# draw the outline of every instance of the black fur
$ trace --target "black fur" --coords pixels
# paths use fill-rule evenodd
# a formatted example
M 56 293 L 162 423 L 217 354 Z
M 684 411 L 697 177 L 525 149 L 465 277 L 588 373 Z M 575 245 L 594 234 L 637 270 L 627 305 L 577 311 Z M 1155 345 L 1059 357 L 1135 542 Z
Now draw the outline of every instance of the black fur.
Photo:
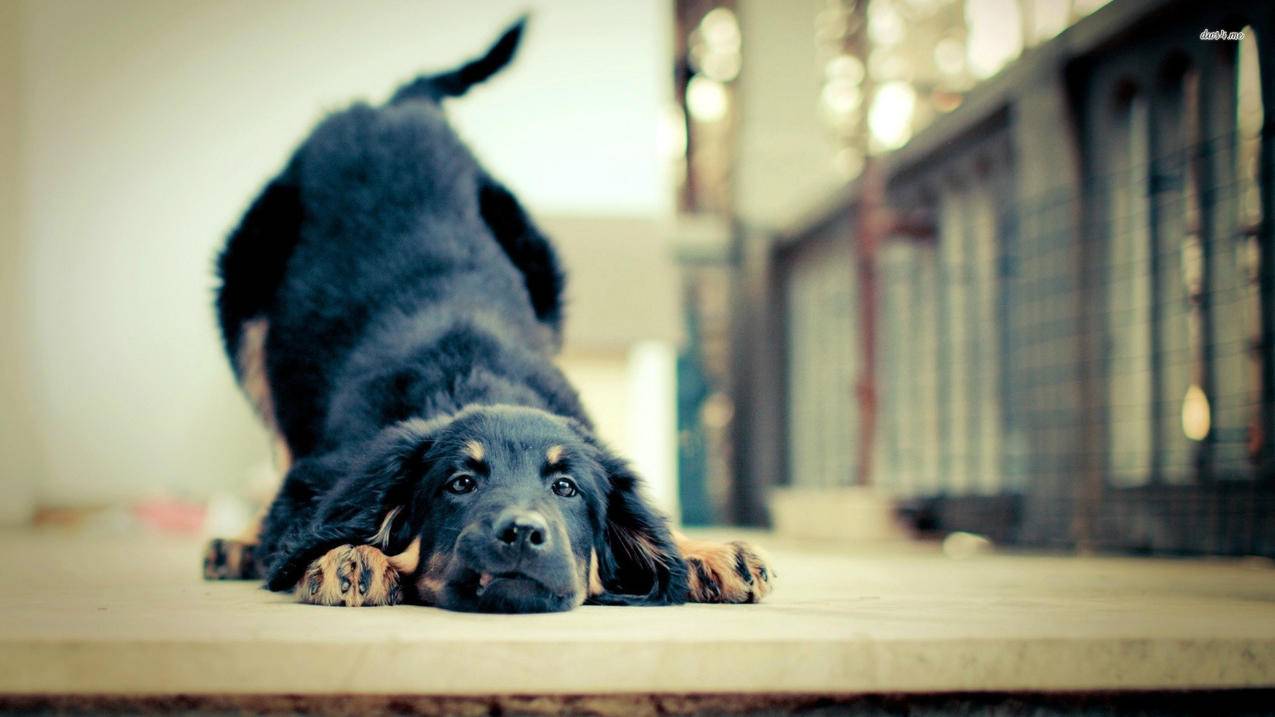
M 223 279 L 223 286 L 217 297 L 217 310 L 226 352 L 238 375 L 239 328 L 246 322 L 267 312 L 272 304 L 275 291 L 283 281 L 286 265 L 299 237 L 302 213 L 299 191 L 290 168 L 269 184 L 248 210 L 239 227 L 232 234 L 218 260 L 218 273 Z
M 685 601 L 688 580 L 664 520 L 638 495 L 638 479 L 596 439 L 575 392 L 551 361 L 560 341 L 564 277 L 553 249 L 510 192 L 482 169 L 449 127 L 438 102 L 490 77 L 511 59 L 523 29 L 520 20 L 482 58 L 449 72 L 407 83 L 382 107 L 358 103 L 323 120 L 249 209 L 220 256 L 217 311 L 228 356 L 235 365 L 245 322 L 268 321 L 264 363 L 277 425 L 295 461 L 270 511 L 256 555 L 267 571 L 269 588 L 290 589 L 309 561 L 341 543 L 366 541 L 390 509 L 407 505 L 393 529 L 393 549 L 440 526 L 436 493 L 421 492 L 456 460 L 462 436 L 542 452 L 547 440 L 575 446 L 583 481 L 600 491 L 588 504 L 605 585 L 614 593 L 599 602 L 663 604 Z M 547 503 L 545 510 L 574 521 L 566 503 Z M 644 545 L 662 552 L 656 561 L 632 548 L 639 537 Z M 513 454 L 495 469 L 517 472 L 523 463 Z
M 483 82 L 506 66 L 512 59 L 516 51 L 526 24 L 525 15 L 513 24 L 482 57 L 461 66 L 451 71 L 419 78 L 401 87 L 390 100 L 391 104 L 418 98 L 428 99 L 436 102 L 445 98 L 463 96 L 473 85 Z

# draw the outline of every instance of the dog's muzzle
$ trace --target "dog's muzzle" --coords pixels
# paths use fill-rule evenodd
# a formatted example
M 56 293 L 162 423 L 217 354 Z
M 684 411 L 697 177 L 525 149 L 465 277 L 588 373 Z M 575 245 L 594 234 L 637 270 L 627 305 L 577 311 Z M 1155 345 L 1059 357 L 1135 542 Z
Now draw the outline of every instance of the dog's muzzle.
M 543 515 L 535 510 L 506 509 L 496 519 L 472 524 L 463 531 L 459 539 L 450 595 L 455 604 L 447 606 L 455 609 L 484 612 L 545 612 L 572 609 L 579 601 L 579 582 L 570 548 L 563 536 L 557 535 Z

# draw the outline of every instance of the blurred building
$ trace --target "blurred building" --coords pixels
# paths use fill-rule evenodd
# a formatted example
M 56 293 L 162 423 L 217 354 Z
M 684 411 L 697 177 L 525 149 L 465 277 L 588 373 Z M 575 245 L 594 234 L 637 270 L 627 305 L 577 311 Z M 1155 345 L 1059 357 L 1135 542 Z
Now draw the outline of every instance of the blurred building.
M 1275 309 L 1271 208 L 1275 166 L 1265 105 L 1275 94 L 1275 55 L 1264 47 L 1275 28 L 1275 6 L 1251 2 L 978 0 L 853 0 L 707 3 L 678 2 L 682 63 L 678 80 L 688 117 L 687 179 L 681 208 L 702 228 L 705 215 L 718 222 L 713 240 L 683 241 L 691 343 L 686 358 L 703 379 L 684 390 L 684 445 L 709 445 L 701 479 L 708 515 L 810 534 L 884 538 L 897 510 L 923 531 L 969 530 L 1017 544 L 1162 552 L 1275 555 Z M 731 73 L 706 62 L 725 17 L 735 29 Z

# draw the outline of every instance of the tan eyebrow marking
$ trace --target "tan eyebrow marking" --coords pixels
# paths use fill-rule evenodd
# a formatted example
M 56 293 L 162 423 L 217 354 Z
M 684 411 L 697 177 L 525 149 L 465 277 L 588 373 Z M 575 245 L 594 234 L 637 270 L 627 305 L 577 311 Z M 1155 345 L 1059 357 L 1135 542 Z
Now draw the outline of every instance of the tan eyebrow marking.
M 563 445 L 553 445 L 547 450 L 546 455 L 547 462 L 550 464 L 556 464 L 560 462 L 565 449 Z
M 464 448 L 469 457 L 476 461 L 480 462 L 483 461 L 485 454 L 485 448 L 479 441 L 471 439 L 465 443 Z

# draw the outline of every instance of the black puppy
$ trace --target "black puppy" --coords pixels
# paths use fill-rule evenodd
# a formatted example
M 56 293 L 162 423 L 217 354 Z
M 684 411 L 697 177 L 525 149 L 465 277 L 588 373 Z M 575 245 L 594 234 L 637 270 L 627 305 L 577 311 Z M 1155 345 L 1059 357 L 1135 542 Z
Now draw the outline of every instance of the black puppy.
M 573 389 L 551 361 L 560 341 L 562 274 L 552 247 L 509 192 L 482 169 L 449 127 L 439 105 L 495 73 L 510 61 L 522 32 L 519 21 L 482 57 L 451 72 L 423 77 L 402 86 L 383 107 L 356 104 L 323 120 L 251 206 L 220 255 L 217 310 L 226 349 L 241 385 L 276 438 L 289 471 L 254 540 L 212 542 L 205 562 L 208 578 L 264 578 L 270 590 L 296 590 L 300 601 L 332 605 L 377 605 L 411 601 L 460 610 L 516 612 L 565 610 L 582 603 L 659 605 L 695 601 L 754 602 L 769 591 L 770 573 L 755 551 L 742 544 L 693 543 L 674 535 L 640 494 L 638 477 L 596 437 Z

